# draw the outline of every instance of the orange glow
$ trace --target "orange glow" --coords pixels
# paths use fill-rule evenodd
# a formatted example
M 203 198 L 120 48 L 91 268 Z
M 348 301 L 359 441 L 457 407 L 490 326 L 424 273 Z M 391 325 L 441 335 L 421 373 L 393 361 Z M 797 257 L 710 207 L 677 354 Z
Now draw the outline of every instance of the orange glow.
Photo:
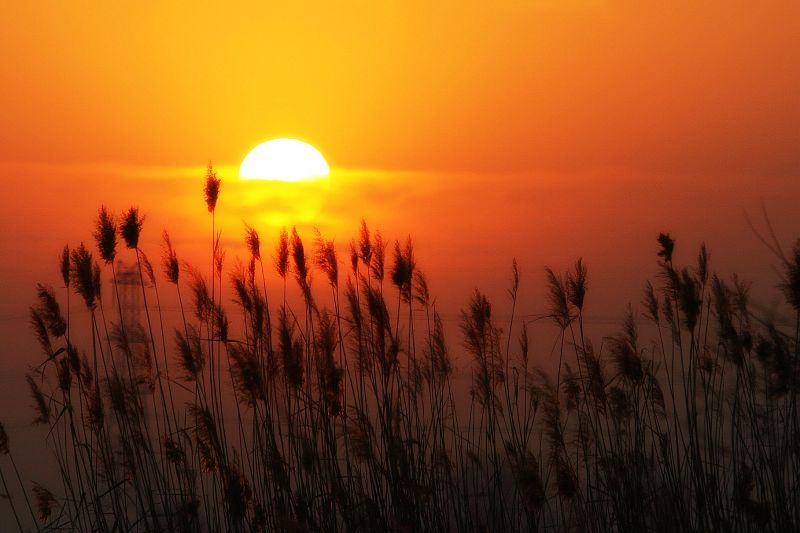
M 94 323 L 72 288 L 63 288 L 58 262 L 60 250 L 84 245 L 98 257 L 94 231 L 100 205 L 118 215 L 135 205 L 146 215 L 136 251 L 119 243 L 118 260 L 131 266 L 140 259 L 154 270 L 156 299 L 143 309 L 166 314 L 150 353 L 175 360 L 172 325 L 182 329 L 180 296 L 165 282 L 161 265 L 166 230 L 180 260 L 183 289 L 199 274 L 212 283 L 212 297 L 229 315 L 231 340 L 253 345 L 242 326 L 252 318 L 239 312 L 231 276 L 251 254 L 244 241 L 246 226 L 258 232 L 263 269 L 256 279 L 273 313 L 288 305 L 300 336 L 331 310 L 344 309 L 353 293 L 366 305 L 372 295 L 367 265 L 352 268 L 351 239 L 358 241 L 362 218 L 386 246 L 384 289 L 397 333 L 388 337 L 404 370 L 413 354 L 429 360 L 429 346 L 407 349 L 432 323 L 410 297 L 421 329 L 406 327 L 392 278 L 395 244 L 414 239 L 415 273 L 425 273 L 434 312 L 442 315 L 455 378 L 467 386 L 472 373 L 458 325 L 476 287 L 492 301 L 492 315 L 516 358 L 520 328 L 530 326 L 532 363 L 552 367 L 560 361 L 550 328 L 546 266 L 563 273 L 580 257 L 590 269 L 585 318 L 598 355 L 609 362 L 607 340 L 630 303 L 640 317 L 643 283 L 659 273 L 655 236 L 666 231 L 676 238 L 676 265 L 693 265 L 701 242 L 708 242 L 712 267 L 726 281 L 734 271 L 753 286 L 748 296 L 765 316 L 781 317 L 777 272 L 784 268 L 754 235 L 744 213 L 758 222 L 762 201 L 784 250 L 791 251 L 797 234 L 800 189 L 800 60 L 797 40 L 800 2 L 573 0 L 440 0 L 368 1 L 104 2 L 4 2 L 0 26 L 0 278 L 3 292 L 0 301 L 0 421 L 12 431 L 36 432 L 35 447 L 12 436 L 14 451 L 29 451 L 28 462 L 49 476 L 58 475 L 57 463 L 41 460 L 41 443 L 63 434 L 33 425 L 25 373 L 51 368 L 29 326 L 38 282 L 55 287 L 80 351 L 115 343 L 106 328 L 87 343 L 75 333 Z M 314 301 L 305 321 L 294 265 L 283 279 L 274 267 L 281 231 L 295 229 L 305 244 Z M 318 263 L 320 242 L 336 246 L 340 287 L 332 290 Z M 258 146 L 265 139 L 303 139 L 308 147 L 285 159 Z M 209 214 L 202 189 L 209 161 L 222 181 L 215 212 Z M 105 313 L 112 324 L 122 307 L 104 266 Z M 336 323 L 339 353 L 351 352 L 353 320 Z M 11 523 L 8 502 L 22 496 L 23 486 L 4 490 L 0 523 Z M 509 297 L 512 259 L 520 266 L 520 292 L 513 306 Z M 233 373 L 220 369 L 225 391 Z M 302 350 L 309 359 L 322 350 Z
M 53 3 L 46 10 L 25 2 L 6 2 L 0 39 L 0 159 L 6 204 L 0 215 L 2 227 L 20 229 L 0 232 L 2 251 L 8 258 L 23 252 L 27 261 L 8 261 L 5 279 L 19 290 L 47 277 L 54 253 L 67 241 L 92 240 L 88 227 L 102 202 L 121 212 L 132 201 L 150 214 L 143 239 L 157 255 L 161 227 L 182 232 L 192 247 L 207 244 L 193 241 L 205 222 L 198 183 L 211 159 L 223 180 L 217 217 L 227 244 L 237 253 L 243 219 L 273 237 L 281 226 L 295 224 L 308 235 L 314 226 L 345 245 L 363 218 L 392 237 L 414 236 L 433 282 L 440 279 L 456 308 L 470 289 L 515 257 L 533 273 L 545 263 L 566 264 L 581 254 L 610 280 L 636 278 L 649 264 L 653 233 L 668 229 L 694 242 L 726 240 L 731 227 L 748 235 L 741 210 L 756 211 L 761 198 L 773 212 L 778 231 L 791 226 L 792 201 L 800 186 L 800 98 L 800 54 L 795 53 L 800 2 L 751 3 L 504 0 L 497 2 L 242 2 L 232 6 L 163 4 Z M 299 138 L 321 148 L 333 164 L 329 179 L 295 184 L 238 180 L 238 168 L 247 150 L 264 139 Z M 617 255 L 623 243 L 636 259 Z M 617 302 L 638 301 L 638 294 L 625 294 Z M 34 279 L 29 264 L 43 265 Z M 21 301 L 8 298 L 8 313 Z M 755 258 L 760 248 L 748 241 Z

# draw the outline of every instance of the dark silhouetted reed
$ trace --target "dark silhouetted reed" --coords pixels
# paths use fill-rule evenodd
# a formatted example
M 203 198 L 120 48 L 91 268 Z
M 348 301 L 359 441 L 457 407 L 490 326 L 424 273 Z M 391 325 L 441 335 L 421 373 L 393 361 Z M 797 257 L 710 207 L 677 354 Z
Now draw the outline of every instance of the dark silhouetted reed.
M 705 244 L 692 265 L 678 265 L 675 240 L 667 233 L 658 235 L 658 278 L 646 283 L 640 312 L 629 306 L 618 331 L 593 343 L 584 330 L 584 310 L 590 295 L 589 270 L 581 258 L 565 273 L 546 268 L 546 320 L 551 324 L 558 358 L 546 372 L 547 355 L 529 339 L 530 322 L 519 312 L 522 277 L 514 260 L 506 303 L 493 302 L 477 288 L 458 317 L 461 339 L 453 341 L 409 238 L 386 257 L 386 241 L 362 220 L 358 236 L 347 246 L 349 269 L 341 269 L 336 244 L 316 231 L 313 254 L 308 252 L 296 227 L 278 234 L 272 275 L 265 274 L 262 240 L 254 227 L 245 226 L 246 260 L 235 259 L 223 286 L 224 252 L 213 224 L 221 182 L 209 164 L 203 196 L 212 216 L 211 273 L 180 263 L 168 233 L 163 233 L 161 272 L 177 297 L 179 317 L 164 320 L 156 272 L 140 247 L 144 221 L 135 207 L 125 212 L 118 225 L 105 206 L 99 212 L 93 235 L 116 292 L 116 261 L 127 253 L 136 260 L 146 323 L 133 322 L 118 303 L 116 311 L 103 308 L 100 266 L 86 247 L 64 248 L 57 266 L 67 294 L 39 284 L 29 321 L 41 351 L 26 378 L 41 433 L 56 467 L 48 486 L 26 484 L 14 462 L 5 427 L 0 423 L 0 482 L 19 530 L 164 531 L 796 531 L 800 526 L 800 426 L 796 401 L 800 388 L 800 240 L 790 255 L 783 255 L 778 244 L 764 240 L 782 261 L 781 285 L 790 325 L 753 312 L 747 283 L 714 274 Z M 87 307 L 79 313 L 69 308 L 69 293 L 78 292 Z M 296 284 L 303 299 L 287 297 L 287 280 Z M 282 297 L 269 300 L 273 282 L 282 285 Z M 186 310 L 181 292 L 189 288 L 191 302 Z M 511 311 L 507 321 L 498 321 L 498 309 Z M 118 233 L 130 250 L 116 249 Z M 312 284 L 315 274 L 328 283 Z

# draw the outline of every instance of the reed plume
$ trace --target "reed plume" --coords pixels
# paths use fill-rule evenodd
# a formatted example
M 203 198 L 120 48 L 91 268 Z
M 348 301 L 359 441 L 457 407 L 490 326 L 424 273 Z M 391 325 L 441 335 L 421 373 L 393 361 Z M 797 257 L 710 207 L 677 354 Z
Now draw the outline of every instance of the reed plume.
M 188 413 L 195 423 L 195 433 L 198 445 L 207 452 L 206 461 L 209 470 L 214 470 L 218 465 L 225 463 L 225 457 L 221 440 L 217 429 L 217 425 L 209 409 L 200 406 L 196 404 L 190 404 L 188 407 Z
M 547 498 L 543 481 L 540 474 L 539 463 L 535 455 L 528 451 L 519 454 L 509 443 L 507 450 L 512 472 L 521 498 L 525 507 L 529 512 L 538 513 L 543 508 L 547 501 Z
M 7 433 L 4 424 L 0 421 L 0 455 L 9 455 L 9 441 Z
M 239 401 L 251 407 L 255 406 L 257 401 L 266 401 L 266 397 L 265 378 L 262 371 L 262 366 L 257 354 L 253 351 L 240 344 L 232 344 L 230 348 L 230 355 L 232 360 L 231 373 L 234 383 L 239 393 L 238 397 Z
M 59 265 L 59 270 L 62 277 L 63 283 L 65 288 L 69 288 L 70 274 L 70 253 L 69 246 L 65 245 L 60 256 Z
M 47 359 L 51 358 L 53 354 L 53 349 L 47 326 L 41 312 L 37 309 L 31 307 L 30 312 L 30 323 L 36 337 Z
M 253 311 L 254 304 L 251 296 L 251 292 L 249 288 L 244 265 L 239 261 L 234 269 L 229 276 L 230 280 L 235 296 L 235 302 L 240 305 L 245 312 L 250 313 Z
M 684 322 L 687 330 L 693 331 L 698 320 L 702 304 L 697 283 L 685 267 L 681 273 L 681 280 L 679 286 L 679 298 L 678 300 L 679 306 L 684 316 Z
M 349 254 L 351 270 L 354 275 L 358 272 L 359 258 L 359 252 L 355 240 L 351 240 L 349 247 Z
M 245 225 L 245 242 L 248 249 L 252 257 L 257 260 L 260 260 L 261 256 L 260 247 L 260 239 L 258 234 L 256 230 L 252 227 L 246 224 Z
M 282 358 L 282 365 L 285 382 L 294 389 L 298 389 L 302 383 L 303 375 L 303 347 L 301 343 L 294 338 L 294 328 L 289 321 L 286 308 L 282 307 L 279 314 L 278 330 L 279 338 L 279 348 Z
M 370 239 L 370 232 L 365 220 L 361 219 L 360 238 L 358 248 L 359 257 L 363 263 L 367 265 L 371 264 L 372 256 L 372 243 Z
M 82 242 L 77 249 L 71 251 L 71 259 L 72 267 L 70 271 L 72 284 L 76 292 L 82 296 L 88 309 L 94 309 L 98 296 L 98 276 L 94 267 L 92 256 Z
M 412 243 L 410 237 L 406 240 L 405 247 L 401 247 L 398 241 L 395 242 L 394 255 L 394 263 L 391 274 L 392 283 L 397 287 L 404 302 L 409 303 L 412 297 L 412 283 L 415 266 L 415 262 Z
M 116 255 L 117 235 L 117 225 L 112 214 L 108 211 L 106 207 L 102 206 L 99 211 L 94 234 L 102 260 L 108 264 L 113 262 Z
M 133 249 L 137 249 L 138 247 L 139 240 L 144 221 L 144 217 L 140 216 L 139 211 L 137 207 L 132 207 L 122 215 L 120 226 L 120 232 L 128 248 Z
M 647 280 L 645 287 L 643 303 L 646 311 L 646 317 L 656 324 L 660 323 L 659 309 L 660 309 L 659 301 L 654 288 L 651 282 Z
M 342 383 L 343 370 L 336 365 L 334 355 L 338 345 L 338 341 L 336 325 L 329 312 L 325 310 L 321 314 L 319 322 L 318 351 L 319 355 L 318 368 L 318 383 L 330 415 L 335 417 L 341 413 L 341 404 L 340 399 Z
M 192 270 L 191 276 L 190 288 L 192 292 L 195 316 L 200 322 L 207 322 L 211 317 L 214 310 L 214 305 L 206 282 L 202 275 L 196 270 Z
M 220 298 L 225 253 L 212 226 L 211 284 L 186 263 L 180 265 L 168 233 L 163 234 L 162 270 L 176 287 L 181 322 L 161 322 L 161 332 L 174 328 L 173 352 L 179 380 L 166 379 L 170 394 L 155 385 L 157 354 L 171 350 L 162 333 L 161 349 L 136 321 L 107 321 L 101 304 L 100 267 L 85 246 L 64 249 L 58 269 L 69 289 L 82 295 L 90 313 L 70 317 L 48 285 L 37 285 L 29 323 L 47 359 L 26 378 L 42 434 L 52 450 L 64 497 L 41 491 L 45 529 L 144 531 L 397 531 L 562 530 L 615 531 L 794 531 L 799 522 L 797 395 L 800 391 L 797 335 L 781 314 L 762 316 L 741 279 L 723 280 L 711 270 L 705 244 L 689 266 L 674 264 L 674 239 L 659 235 L 659 286 L 645 284 L 641 324 L 630 306 L 619 329 L 595 347 L 584 330 L 588 269 L 580 258 L 562 275 L 546 268 L 545 328 L 556 340 L 528 335 L 533 323 L 528 316 L 518 322 L 522 277 L 514 260 L 507 304 L 495 306 L 477 288 L 453 325 L 462 343 L 449 338 L 450 325 L 416 260 L 411 241 L 393 241 L 391 266 L 385 265 L 385 240 L 362 221 L 359 234 L 349 245 L 350 269 L 341 301 L 335 244 L 317 232 L 313 254 L 308 256 L 296 229 L 282 231 L 276 247 L 275 270 L 284 282 L 290 269 L 302 292 L 303 303 L 286 296 L 279 305 L 273 345 L 265 275 L 256 280 L 263 244 L 255 230 L 245 224 L 246 260 L 229 265 L 230 297 Z M 117 232 L 141 260 L 142 296 L 156 290 L 155 273 L 140 245 L 141 218 L 135 207 L 117 221 L 102 207 L 95 228 L 100 257 L 113 265 Z M 782 291 L 795 311 L 800 250 L 783 260 Z M 0 424 L 0 483 L 11 500 L 3 469 L 14 467 L 5 426 Z M 316 303 L 312 277 L 315 266 L 333 290 L 319 302 L 332 302 L 332 311 Z M 184 314 L 179 285 L 181 270 L 189 273 L 193 313 Z M 549 353 L 558 355 L 558 370 L 536 368 Z M 30 499 L 28 525 L 17 517 L 20 531 L 40 522 Z M 227 318 L 231 299 L 243 313 Z M 79 347 L 84 336 L 91 341 L 89 355 Z M 91 337 L 84 335 L 86 314 L 91 320 Z M 18 477 L 27 499 L 30 487 Z M 394 297 L 398 314 L 388 311 Z
M 221 179 L 218 178 L 216 172 L 213 168 L 212 164 L 209 161 L 207 168 L 205 185 L 204 189 L 205 201 L 209 212 L 213 213 L 215 210 L 221 186 Z
M 51 412 L 49 403 L 41 389 L 32 376 L 29 373 L 26 378 L 30 391 L 32 399 L 34 400 L 35 408 L 37 415 L 33 423 L 42 424 L 48 424 L 50 420 L 50 416 Z
M 431 335 L 431 341 L 427 352 L 431 372 L 433 377 L 441 380 L 446 378 L 452 373 L 452 364 L 446 343 L 443 322 L 439 313 L 434 311 L 433 318 L 434 326 Z
M 795 244 L 793 251 L 790 257 L 785 261 L 786 265 L 786 270 L 785 277 L 781 285 L 788 302 L 796 312 L 800 313 L 800 239 L 798 239 Z
M 167 280 L 171 283 L 178 285 L 180 273 L 180 268 L 176 253 L 174 249 L 169 235 L 165 229 L 162 236 L 163 240 L 163 248 L 162 267 Z
M 624 379 L 633 384 L 638 384 L 644 379 L 644 371 L 643 364 L 638 345 L 638 336 L 637 329 L 632 309 L 629 308 L 624 320 L 623 333 L 607 338 L 612 358 L 616 365 L 619 373 Z
M 292 232 L 291 251 L 294 267 L 295 278 L 302 292 L 306 302 L 311 302 L 311 279 L 303 243 L 294 226 Z
M 39 514 L 39 518 L 42 522 L 46 522 L 51 518 L 52 512 L 58 502 L 56 498 L 51 491 L 34 481 L 32 489 L 35 498 L 37 509 Z
M 329 284 L 334 288 L 338 287 L 338 261 L 333 241 L 324 239 L 317 229 L 315 258 L 315 263 L 320 270 L 327 276 Z
M 568 299 L 570 304 L 574 306 L 580 313 L 583 308 L 585 297 L 588 287 L 588 270 L 580 257 L 575 263 L 574 272 L 568 273 L 566 282 Z
M 373 242 L 370 247 L 371 255 L 371 261 L 364 263 L 369 265 L 372 275 L 377 281 L 382 282 L 384 278 L 385 270 L 385 253 L 387 244 L 383 240 L 381 233 L 378 231 L 374 234 Z
M 67 326 L 66 321 L 61 312 L 60 306 L 56 298 L 52 288 L 45 286 L 41 284 L 37 284 L 37 294 L 39 302 L 38 310 L 47 326 L 49 332 L 52 336 L 57 338 L 62 337 L 66 334 Z
M 289 245 L 288 234 L 285 228 L 282 228 L 280 233 L 276 250 L 275 264 L 276 270 L 280 276 L 280 277 L 285 279 L 288 270 L 289 250 Z
M 658 244 L 660 245 L 660 249 L 657 254 L 658 256 L 663 258 L 664 262 L 667 264 L 671 264 L 674 250 L 675 240 L 670 237 L 669 233 L 660 233 L 657 239 Z
M 570 302 L 569 291 L 563 279 L 547 266 L 545 269 L 549 291 L 548 295 L 549 309 L 548 317 L 552 319 L 562 330 L 568 328 L 574 319 L 569 303 Z
M 104 428 L 105 422 L 105 413 L 103 401 L 100 391 L 99 382 L 91 383 L 91 375 L 88 373 L 88 379 L 83 380 L 85 389 L 87 387 L 87 410 L 85 422 L 89 429 L 98 432 Z M 88 363 L 84 367 L 90 372 Z
M 155 287 L 156 283 L 156 279 L 155 272 L 154 268 L 148 257 L 144 252 L 140 250 L 139 253 L 143 270 L 148 282 L 150 287 Z
M 193 326 L 187 326 L 188 338 L 181 330 L 175 329 L 175 339 L 178 355 L 178 364 L 184 372 L 184 379 L 187 381 L 195 381 L 201 373 L 205 363 L 205 355 L 200 337 L 198 333 Z

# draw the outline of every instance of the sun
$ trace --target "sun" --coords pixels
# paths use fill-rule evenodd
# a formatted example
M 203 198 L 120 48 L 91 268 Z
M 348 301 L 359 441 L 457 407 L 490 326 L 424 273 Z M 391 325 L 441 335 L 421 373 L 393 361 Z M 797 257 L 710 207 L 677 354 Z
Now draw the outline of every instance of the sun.
M 307 143 L 293 139 L 283 138 L 268 141 L 260 144 L 253 148 L 242 161 L 239 173 L 241 179 L 274 180 L 288 182 L 299 182 L 328 176 L 330 171 L 329 167 L 325 159 L 317 149 Z

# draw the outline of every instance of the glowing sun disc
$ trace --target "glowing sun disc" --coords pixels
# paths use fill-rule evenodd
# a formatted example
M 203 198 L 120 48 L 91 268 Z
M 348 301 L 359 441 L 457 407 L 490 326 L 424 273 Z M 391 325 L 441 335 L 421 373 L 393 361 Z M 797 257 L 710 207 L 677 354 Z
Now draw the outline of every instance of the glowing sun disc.
M 245 179 L 275 180 L 289 182 L 297 182 L 327 176 L 330 171 L 329 166 L 320 152 L 312 146 L 304 142 L 293 139 L 274 139 L 258 145 L 249 152 L 242 162 L 240 168 L 240 178 Z

